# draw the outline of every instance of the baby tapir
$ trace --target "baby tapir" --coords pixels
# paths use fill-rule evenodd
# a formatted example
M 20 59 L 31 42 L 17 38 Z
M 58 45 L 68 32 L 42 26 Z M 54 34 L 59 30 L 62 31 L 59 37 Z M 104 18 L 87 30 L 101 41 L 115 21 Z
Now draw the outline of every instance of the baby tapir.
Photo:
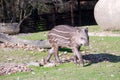
M 60 62 L 59 55 L 58 56 L 58 51 L 60 47 L 67 47 L 71 49 L 72 49 L 72 50 L 74 53 L 74 60 L 77 64 L 77 60 L 78 58 L 78 63 L 83 66 L 83 61 L 82 56 L 80 52 L 80 47 L 83 45 L 89 45 L 89 41 L 88 30 L 87 28 L 76 28 L 71 26 L 65 25 L 59 25 L 57 26 L 51 30 L 48 34 L 48 38 L 50 45 L 51 43 L 52 48 L 49 50 L 48 55 L 46 59 L 46 60 L 48 63 L 51 57 L 53 53 L 54 54 L 56 62 Z

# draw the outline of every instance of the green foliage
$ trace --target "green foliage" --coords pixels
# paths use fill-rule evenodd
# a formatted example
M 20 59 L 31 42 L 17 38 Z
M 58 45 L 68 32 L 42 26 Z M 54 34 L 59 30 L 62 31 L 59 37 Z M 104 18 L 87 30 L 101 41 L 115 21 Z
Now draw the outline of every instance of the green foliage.
M 39 14 L 48 13 L 50 12 L 50 6 L 46 5 L 44 2 L 40 1 L 38 3 L 38 8 Z
M 43 31 L 47 30 L 45 26 L 46 25 L 45 20 L 40 20 L 37 24 L 37 31 Z

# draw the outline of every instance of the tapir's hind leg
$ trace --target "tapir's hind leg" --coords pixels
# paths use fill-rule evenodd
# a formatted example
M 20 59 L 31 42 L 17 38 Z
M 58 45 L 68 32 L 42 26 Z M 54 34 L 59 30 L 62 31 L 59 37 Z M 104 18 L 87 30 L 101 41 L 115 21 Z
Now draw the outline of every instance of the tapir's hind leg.
M 48 51 L 48 55 L 46 59 L 46 62 L 50 62 L 50 59 L 54 52 L 54 48 L 53 47 Z
M 61 62 L 59 58 L 59 50 L 58 52 L 59 48 L 58 46 L 55 46 L 54 50 L 55 48 L 54 57 L 55 55 L 55 60 L 58 64 L 59 63 Z

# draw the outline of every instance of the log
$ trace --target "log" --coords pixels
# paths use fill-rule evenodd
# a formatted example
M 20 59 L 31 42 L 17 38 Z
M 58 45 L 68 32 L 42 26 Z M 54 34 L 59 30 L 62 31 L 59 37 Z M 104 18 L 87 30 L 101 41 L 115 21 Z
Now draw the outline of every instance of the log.
M 50 48 L 50 44 L 49 44 L 48 40 L 33 40 L 35 41 L 31 40 L 27 40 L 18 38 L 14 36 L 12 36 L 2 33 L 0 33 L 0 41 L 2 42 L 6 42 L 18 44 L 24 44 L 28 45 L 35 46 L 42 48 Z

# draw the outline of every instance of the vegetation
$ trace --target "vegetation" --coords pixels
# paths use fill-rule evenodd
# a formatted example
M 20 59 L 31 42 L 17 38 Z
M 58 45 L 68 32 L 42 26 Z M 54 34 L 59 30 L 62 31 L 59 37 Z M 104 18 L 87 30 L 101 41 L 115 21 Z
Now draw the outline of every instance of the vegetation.
M 119 74 L 120 76 L 119 70 L 119 66 L 118 68 L 119 64 L 117 63 L 111 63 L 101 62 L 103 63 L 94 64 L 90 66 L 86 67 L 76 67 L 78 66 L 71 64 L 73 63 L 65 64 L 61 64 L 61 65 L 57 67 L 49 68 L 36 67 L 34 68 L 35 70 L 34 72 L 26 73 L 19 73 L 6 76 L 1 76 L 1 80 L 62 80 L 60 79 L 65 80 L 81 80 L 79 79 L 86 80 L 109 80 L 107 79 L 112 80 L 118 80 L 120 79 Z
M 24 24 L 24 28 L 28 27 L 28 23 L 29 24 L 31 29 L 31 25 L 35 23 L 33 29 L 33 31 L 36 26 L 37 28 L 37 30 L 41 30 L 50 29 L 54 26 L 60 24 L 65 24 L 74 25 L 72 26 L 80 25 L 89 24 L 87 20 L 88 20 L 88 17 L 91 23 L 92 21 L 92 24 L 96 24 L 95 23 L 93 16 L 93 9 L 97 0 L 92 1 L 88 1 L 72 0 L 39 0 L 27 0 L 29 1 L 23 0 L 15 0 L 17 1 L 11 0 L 1 0 L 0 3 L 0 22 L 10 23 L 11 22 L 17 22 L 21 24 L 22 23 Z M 26 17 L 28 19 L 24 21 L 23 21 Z M 86 12 L 84 12 L 84 10 L 89 10 Z M 86 23 L 81 23 L 81 21 L 84 22 Z M 39 26 L 39 25 L 43 25 L 44 26 Z M 83 8 L 83 12 L 81 11 Z M 23 27 L 22 29 L 24 30 Z M 34 23 L 32 23 L 33 21 Z M 27 24 L 25 24 L 26 22 Z M 86 16 L 87 15 L 89 16 Z
M 26 36 L 22 35 L 18 36 L 19 38 L 31 40 L 43 40 L 47 39 L 47 35 L 48 31 L 42 31 L 40 32 L 32 33 L 28 33 L 28 35 Z
M 84 67 L 79 67 L 71 62 L 69 63 L 64 63 L 59 65 L 59 66 L 48 68 L 31 66 L 31 67 L 33 70 L 32 72 L 18 73 L 12 74 L 10 75 L 0 76 L 0 80 L 120 80 L 120 59 L 120 41 L 120 37 L 110 37 L 106 36 L 102 37 L 96 36 L 90 36 L 90 46 L 88 47 L 82 47 L 82 49 L 81 50 L 83 55 L 86 56 L 91 55 L 92 57 L 97 56 L 102 56 L 109 60 L 104 61 L 106 60 L 95 62 L 90 63 L 92 64 L 87 65 Z M 43 58 L 45 58 L 47 54 L 47 49 L 45 52 L 29 51 L 24 50 L 20 49 L 5 48 L 1 48 L 0 51 L 0 63 L 4 62 L 7 63 L 13 62 L 22 63 L 27 63 L 31 61 L 39 61 Z M 27 39 L 33 39 L 31 40 L 42 39 L 46 39 L 46 35 L 44 38 L 43 34 L 47 34 L 47 32 L 41 32 L 37 33 L 33 33 L 27 36 L 27 38 L 26 37 L 26 35 L 19 36 L 19 37 Z M 67 57 L 74 55 L 72 53 L 68 51 Z M 89 29 L 92 31 L 94 31 L 94 26 L 93 29 Z M 60 54 L 62 54 L 63 53 L 61 49 Z M 65 49 L 63 50 L 67 50 L 69 49 Z M 90 28 L 92 28 L 91 26 Z M 86 62 L 85 64 L 87 64 Z
M 89 32 L 102 32 L 103 31 L 98 25 L 94 25 L 92 26 L 87 26 L 89 30 Z
M 47 1 L 41 0 L 37 0 L 33 1 L 35 0 L 31 0 L 25 1 L 27 0 L 20 0 L 22 1 L 18 0 L 14 1 L 15 0 L 1 0 L 0 3 L 0 7 L 1 5 L 0 9 L 1 11 L 0 15 L 2 19 L 4 19 L 5 22 L 10 22 L 12 20 L 14 22 L 16 22 L 17 19 L 20 20 L 22 19 L 27 15 L 34 9 L 37 8 L 38 10 L 39 15 L 48 13 L 53 13 L 53 11 L 54 7 L 58 9 L 56 9 L 57 12 L 70 11 L 69 8 L 70 10 L 69 6 L 67 7 L 66 5 L 65 7 L 66 1 L 68 5 L 69 3 L 67 1 L 61 0 L 55 0 L 57 1 L 49 0 L 45 0 Z M 69 9 L 64 8 L 66 7 Z

